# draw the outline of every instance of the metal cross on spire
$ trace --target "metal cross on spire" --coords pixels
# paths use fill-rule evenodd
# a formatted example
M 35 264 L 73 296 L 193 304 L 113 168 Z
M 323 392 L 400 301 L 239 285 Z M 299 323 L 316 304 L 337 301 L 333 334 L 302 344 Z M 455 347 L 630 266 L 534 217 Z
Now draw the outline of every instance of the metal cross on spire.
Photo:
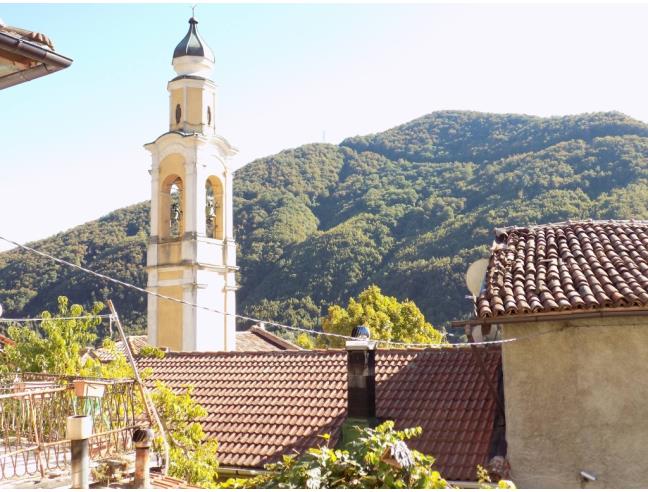
M 194 4 L 192 7 L 192 17 L 195 17 L 195 9 L 197 6 L 197 4 Z

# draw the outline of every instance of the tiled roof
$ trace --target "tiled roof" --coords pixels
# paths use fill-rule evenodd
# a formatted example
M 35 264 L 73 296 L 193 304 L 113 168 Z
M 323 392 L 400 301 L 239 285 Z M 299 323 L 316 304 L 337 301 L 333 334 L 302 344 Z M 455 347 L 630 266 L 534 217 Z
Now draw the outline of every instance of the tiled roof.
M 52 41 L 48 37 L 41 33 L 33 32 L 28 30 L 5 25 L 3 25 L 0 19 L 0 32 L 11 35 L 18 38 L 37 43 L 46 47 L 52 50 L 54 49 Z
M 476 465 L 488 463 L 488 455 L 496 417 L 497 403 L 493 394 L 497 387 L 501 356 L 499 347 L 480 352 L 486 368 L 486 375 L 482 373 L 471 349 L 429 350 L 424 351 L 408 350 L 379 351 L 376 358 L 377 368 L 377 415 L 381 418 L 394 420 L 400 427 L 422 426 L 424 432 L 420 438 L 411 441 L 414 448 L 434 456 L 437 460 L 436 464 L 445 478 L 452 480 L 476 480 Z
M 245 331 L 236 331 L 236 352 L 262 352 L 284 350 L 304 350 L 298 346 L 259 327 L 254 326 Z M 137 356 L 142 348 L 148 346 L 147 335 L 127 336 L 127 339 L 133 355 Z M 102 348 L 92 350 L 92 354 L 102 362 L 109 362 L 116 359 L 112 352 Z M 126 355 L 123 341 L 119 340 L 115 345 L 117 350 Z
M 146 335 L 135 335 L 133 336 L 127 336 L 127 340 L 133 355 L 137 357 L 142 347 L 148 346 L 147 337 Z M 98 348 L 93 350 L 93 355 L 102 362 L 109 362 L 115 359 L 115 355 L 111 352 L 103 348 Z M 115 343 L 115 348 L 125 356 L 126 352 L 123 341 L 120 340 Z
M 202 421 L 205 430 L 219 441 L 218 457 L 222 466 L 256 468 L 277 460 L 284 454 L 296 451 L 300 453 L 322 441 L 318 436 L 326 432 L 337 440 L 346 415 L 347 395 L 347 353 L 343 350 L 324 351 L 291 351 L 260 353 L 168 353 L 164 359 L 140 359 L 139 365 L 153 368 L 153 380 L 160 379 L 178 391 L 189 384 L 194 386 L 193 396 L 209 413 Z M 472 352 L 465 349 L 424 350 L 380 350 L 376 356 L 376 393 L 378 418 L 394 419 L 399 427 L 421 425 L 425 433 L 413 444 L 417 449 L 436 456 L 440 470 L 446 478 L 456 480 L 475 480 L 476 465 L 486 463 L 494 424 L 496 403 Z M 489 380 L 497 386 L 501 352 L 495 348 L 482 352 Z
M 294 344 L 259 327 L 254 326 L 245 331 L 236 331 L 236 350 L 240 352 L 261 351 L 292 350 L 303 350 L 298 345 Z
M 478 317 L 485 318 L 562 311 L 577 311 L 648 306 L 648 221 L 603 221 L 571 222 L 496 231 L 496 240 L 491 255 L 483 289 L 477 300 Z
M 150 477 L 151 489 L 198 489 L 201 487 L 190 485 L 186 482 L 182 480 L 172 477 L 163 474 L 159 472 L 151 472 Z
M 0 348 L 4 347 L 6 345 L 15 345 L 15 342 L 7 336 L 0 334 Z
M 148 346 L 148 339 L 146 335 L 138 335 L 136 336 L 128 336 L 127 341 L 133 355 L 138 355 L 142 348 Z M 125 350 L 122 342 L 121 341 L 117 343 L 119 350 L 125 353 Z

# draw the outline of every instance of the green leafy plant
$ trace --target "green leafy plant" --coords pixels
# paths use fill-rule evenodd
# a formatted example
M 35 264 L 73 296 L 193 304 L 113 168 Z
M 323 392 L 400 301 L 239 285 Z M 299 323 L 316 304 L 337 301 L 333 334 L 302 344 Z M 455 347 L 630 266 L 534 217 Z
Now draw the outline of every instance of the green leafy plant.
M 147 357 L 159 359 L 163 359 L 167 354 L 161 349 L 154 346 L 146 345 L 141 348 L 139 352 L 139 356 L 143 357 Z
M 320 328 L 320 309 L 342 304 L 372 284 L 379 285 L 383 292 L 412 300 L 435 327 L 472 315 L 472 305 L 464 299 L 466 265 L 488 254 L 494 227 L 594 218 L 648 219 L 648 125 L 616 112 L 545 118 L 511 114 L 493 114 L 463 111 L 438 111 L 377 134 L 349 138 L 339 145 L 309 144 L 260 159 L 238 169 L 234 187 L 234 224 L 238 250 L 238 310 L 251 316 L 306 328 Z M 7 317 L 35 315 L 44 310 L 56 311 L 56 296 L 64 293 L 85 305 L 110 297 L 118 307 L 130 334 L 146 331 L 146 296 L 17 249 L 0 253 L 0 299 Z M 114 211 L 108 215 L 32 244 L 43 251 L 136 285 L 146 286 L 146 252 L 150 215 L 148 201 Z
M 215 439 L 208 438 L 198 420 L 207 415 L 206 410 L 191 398 L 192 387 L 187 388 L 184 392 L 177 394 L 170 388 L 157 380 L 152 396 L 153 401 L 167 432 L 170 448 L 169 475 L 181 479 L 198 486 L 206 488 L 216 487 L 218 475 L 218 463 L 216 456 L 218 445 Z M 154 448 L 155 452 L 161 452 L 161 438 L 157 437 L 154 441 Z
M 336 305 L 329 307 L 328 314 L 323 323 L 323 332 L 340 334 L 350 336 L 354 327 L 361 325 L 369 326 L 372 338 L 405 342 L 424 343 L 441 343 L 445 341 L 443 333 L 433 328 L 431 324 L 427 322 L 418 307 L 411 301 L 400 302 L 394 297 L 383 295 L 379 287 L 374 285 L 361 292 L 357 298 L 351 298 L 346 308 Z M 336 339 L 329 344 L 341 345 L 342 341 Z
M 506 480 L 502 479 L 497 482 L 497 484 L 493 484 L 489 474 L 487 470 L 483 466 L 479 465 L 477 467 L 477 476 L 479 485 L 481 489 L 515 489 L 517 488 L 514 483 L 510 480 Z
M 79 304 L 69 305 L 68 297 L 58 296 L 58 312 L 54 314 L 44 310 L 40 317 L 44 318 L 37 329 L 30 325 L 19 326 L 14 324 L 8 328 L 7 335 L 15 344 L 8 344 L 0 355 L 4 370 L 11 372 L 43 372 L 62 375 L 89 375 L 98 370 L 98 363 L 90 358 L 83 358 L 82 354 L 85 349 L 94 345 L 97 338 L 95 329 L 102 319 L 98 316 L 104 306 L 96 302 L 88 312 Z M 75 317 L 80 319 L 63 319 Z
M 408 448 L 405 441 L 419 436 L 423 430 L 419 427 L 401 430 L 395 430 L 393 421 L 386 421 L 374 429 L 370 428 L 357 428 L 358 438 L 351 442 L 346 449 L 335 449 L 330 446 L 330 435 L 323 435 L 323 444 L 316 448 L 312 448 L 305 452 L 303 456 L 285 455 L 280 462 L 266 466 L 266 473 L 249 479 L 232 479 L 222 484 L 223 488 L 399 488 L 447 488 L 448 484 L 433 467 L 435 461 L 433 457 Z
M 307 333 L 303 332 L 297 335 L 294 342 L 301 347 L 308 350 L 311 350 L 315 348 L 317 343 L 313 336 Z
M 95 329 L 102 319 L 98 315 L 103 308 L 102 303 L 96 303 L 89 312 L 76 303 L 70 306 L 67 297 L 59 296 L 59 312 L 53 315 L 46 311 L 41 314 L 45 320 L 40 323 L 40 331 L 28 326 L 11 326 L 7 333 L 14 343 L 6 345 L 4 351 L 0 353 L 0 367 L 5 372 L 39 372 L 62 375 L 87 376 L 110 379 L 133 378 L 133 369 L 113 340 L 107 338 L 102 341 L 102 348 L 113 355 L 114 359 L 106 364 L 91 356 L 87 349 L 93 346 L 97 339 Z M 170 443 L 170 458 L 169 475 L 202 487 L 215 487 L 218 465 L 216 458 L 217 440 L 207 438 L 199 421 L 207 412 L 191 398 L 191 388 L 180 394 L 175 394 L 170 388 L 157 381 L 152 397 L 164 426 L 168 433 Z M 164 351 L 153 347 L 143 349 L 145 355 L 153 357 L 165 357 Z M 112 480 L 105 465 L 95 471 L 98 480 Z M 135 398 L 136 413 L 141 413 L 145 409 L 137 392 Z M 146 369 L 139 374 L 145 379 L 151 378 L 151 369 Z M 156 450 L 161 451 L 161 440 L 159 435 L 155 442 Z M 84 317 L 81 319 L 61 319 L 70 317 Z

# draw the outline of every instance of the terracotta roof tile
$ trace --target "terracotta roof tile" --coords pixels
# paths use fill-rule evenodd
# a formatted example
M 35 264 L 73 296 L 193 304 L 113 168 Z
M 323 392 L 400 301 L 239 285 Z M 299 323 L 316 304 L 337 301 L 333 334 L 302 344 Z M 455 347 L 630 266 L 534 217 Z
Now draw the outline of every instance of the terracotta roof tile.
M 493 247 L 483 289 L 476 300 L 479 318 L 490 318 L 538 313 L 619 308 L 648 307 L 648 221 L 600 221 L 570 222 L 496 231 L 497 240 Z
M 284 351 L 248 353 L 168 353 L 164 359 L 140 359 L 139 365 L 153 368 L 154 378 L 162 380 L 177 390 L 194 384 L 194 398 L 207 409 L 208 414 L 202 421 L 205 431 L 219 440 L 219 461 L 224 466 L 258 468 L 294 451 L 300 453 L 321 442 L 319 435 L 329 433 L 336 441 L 346 415 L 347 395 L 347 353 L 343 350 L 324 351 Z M 496 405 L 471 351 L 464 349 L 424 350 L 380 350 L 376 356 L 376 389 L 378 418 L 395 420 L 398 427 L 422 426 L 424 433 L 413 444 L 417 449 L 435 456 L 440 470 L 449 480 L 475 480 L 476 465 L 486 463 L 494 424 Z M 496 385 L 501 358 L 499 349 L 493 348 L 482 352 L 488 378 Z
M 171 477 L 163 474 L 159 472 L 151 472 L 150 477 L 151 484 L 151 488 L 156 489 L 198 489 L 201 487 L 193 486 L 182 480 Z
M 263 352 L 283 350 L 302 350 L 300 347 L 290 342 L 259 327 L 254 326 L 245 331 L 236 331 L 236 350 L 239 352 Z M 147 335 L 135 335 L 127 337 L 129 345 L 134 356 L 137 356 L 142 348 L 148 346 Z M 102 362 L 109 362 L 115 359 L 115 356 L 109 351 L 102 348 L 92 350 L 93 355 Z M 126 355 L 124 344 L 121 340 L 116 342 L 116 349 L 123 354 Z
M 283 338 L 273 334 L 260 327 L 254 326 L 245 331 L 240 331 L 236 333 L 237 351 L 242 351 L 246 352 L 251 351 L 292 350 L 303 350 L 299 346 L 288 341 Z

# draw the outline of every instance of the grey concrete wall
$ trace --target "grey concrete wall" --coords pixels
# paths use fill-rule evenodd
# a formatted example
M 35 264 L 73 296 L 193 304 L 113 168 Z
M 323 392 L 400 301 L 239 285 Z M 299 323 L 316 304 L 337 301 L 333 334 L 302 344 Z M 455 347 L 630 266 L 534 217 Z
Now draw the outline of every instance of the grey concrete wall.
M 597 481 L 587 484 L 586 488 L 617 487 L 648 487 L 648 317 L 608 317 L 570 321 L 526 323 L 505 325 L 503 333 L 506 338 L 563 328 L 560 332 L 503 345 L 503 362 L 508 454 L 512 469 L 512 477 L 518 487 L 531 488 L 577 488 L 581 486 L 579 471 L 586 470 L 597 476 Z

